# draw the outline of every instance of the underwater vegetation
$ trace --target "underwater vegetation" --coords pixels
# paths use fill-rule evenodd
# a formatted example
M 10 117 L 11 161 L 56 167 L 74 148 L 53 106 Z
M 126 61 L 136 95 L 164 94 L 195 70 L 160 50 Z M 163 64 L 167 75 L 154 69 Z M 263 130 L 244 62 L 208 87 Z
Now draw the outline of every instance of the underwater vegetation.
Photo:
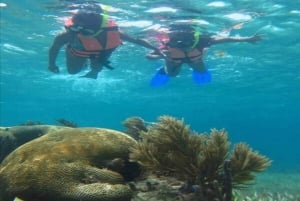
M 270 166 L 271 162 L 268 158 L 251 149 L 246 143 L 239 143 L 234 146 L 232 151 L 230 151 L 230 143 L 228 139 L 228 134 L 224 129 L 220 130 L 212 129 L 210 133 L 199 133 L 190 130 L 188 126 L 182 121 L 169 116 L 160 116 L 158 123 L 149 127 L 147 132 L 140 132 L 140 139 L 136 145 L 131 149 L 130 160 L 137 161 L 147 169 L 153 172 L 160 172 L 172 176 L 186 184 L 179 189 L 183 193 L 194 193 L 194 200 L 209 200 L 228 201 L 232 200 L 232 188 L 244 188 L 248 186 L 255 177 L 254 173 L 263 171 Z
M 25 122 L 20 124 L 22 126 L 26 126 L 39 125 L 43 125 L 43 123 L 39 121 L 35 121 L 29 120 Z
M 265 171 L 271 164 L 270 159 L 260 154 L 245 143 L 230 144 L 227 131 L 223 129 L 211 129 L 210 133 L 198 133 L 190 129 L 183 121 L 170 116 L 160 116 L 157 122 L 147 122 L 138 116 L 125 119 L 122 123 L 126 130 L 122 132 L 103 128 L 71 128 L 67 126 L 35 125 L 8 127 L 0 127 L 1 157 L 5 158 L 0 165 L 0 201 L 12 201 L 16 196 L 26 201 L 53 201 L 57 200 L 88 201 L 96 200 L 111 201 L 161 201 L 177 200 L 188 201 L 225 201 L 248 200 L 270 200 L 270 194 L 259 194 L 253 193 L 250 197 L 239 190 L 248 189 L 255 179 L 255 173 Z M 285 195 L 280 195 L 283 200 L 288 200 Z M 62 123 L 68 124 L 69 122 L 62 119 Z M 6 143 L 12 147 L 3 146 Z
M 74 128 L 78 127 L 76 123 L 66 119 L 60 118 L 62 119 L 58 119 L 57 121 L 58 125 L 63 126 Z
M 76 123 L 66 119 L 62 118 L 56 120 L 57 124 L 57 125 L 62 126 L 64 126 L 74 128 L 78 127 Z M 20 126 L 27 126 L 42 125 L 46 125 L 42 122 L 38 121 L 29 120 L 25 122 L 20 124 Z

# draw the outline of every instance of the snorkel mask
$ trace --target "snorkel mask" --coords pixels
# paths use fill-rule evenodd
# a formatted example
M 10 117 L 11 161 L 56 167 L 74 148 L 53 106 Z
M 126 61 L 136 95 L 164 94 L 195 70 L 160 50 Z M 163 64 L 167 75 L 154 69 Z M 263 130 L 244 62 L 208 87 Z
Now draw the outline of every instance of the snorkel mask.
M 194 26 L 185 24 L 181 25 L 175 24 L 177 25 L 171 25 L 170 27 L 169 38 L 169 42 L 166 44 L 170 47 L 182 49 L 193 49 L 198 44 L 199 40 L 200 32 Z

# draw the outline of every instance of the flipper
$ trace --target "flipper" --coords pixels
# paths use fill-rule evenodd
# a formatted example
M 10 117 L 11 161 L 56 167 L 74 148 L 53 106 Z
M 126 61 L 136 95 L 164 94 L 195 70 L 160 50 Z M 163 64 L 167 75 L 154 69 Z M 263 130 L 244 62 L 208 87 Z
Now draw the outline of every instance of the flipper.
M 156 73 L 152 79 L 151 78 L 150 86 L 155 87 L 163 86 L 163 85 L 167 84 L 168 80 L 169 82 L 170 77 L 165 73 L 164 68 L 160 68 Z
M 205 84 L 211 82 L 212 76 L 211 78 L 211 74 L 207 69 L 205 72 L 201 73 L 197 72 L 194 70 L 193 71 L 193 79 L 196 84 Z

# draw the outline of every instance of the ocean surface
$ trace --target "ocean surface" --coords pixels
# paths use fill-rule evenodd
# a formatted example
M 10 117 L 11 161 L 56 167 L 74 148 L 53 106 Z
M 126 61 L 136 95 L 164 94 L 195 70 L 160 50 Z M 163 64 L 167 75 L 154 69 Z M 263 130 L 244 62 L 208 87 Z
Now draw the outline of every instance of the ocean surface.
M 194 130 L 200 133 L 209 132 L 211 128 L 227 129 L 231 143 L 246 142 L 255 150 L 268 157 L 273 161 L 270 171 L 283 171 L 300 172 L 300 166 L 300 4 L 299 0 L 290 1 L 282 0 L 241 0 L 221 1 L 169 0 L 161 1 L 151 0 L 140 1 L 136 0 L 70 1 L 46 0 L 0 0 L 1 73 L 0 78 L 0 126 L 15 126 L 30 121 L 48 124 L 57 124 L 57 120 L 62 118 L 75 122 L 81 127 L 102 127 L 123 130 L 122 121 L 131 116 L 139 116 L 146 121 L 155 122 L 160 115 L 170 115 L 183 120 Z M 48 50 L 56 34 L 64 31 L 63 22 L 78 7 L 89 7 L 92 3 L 96 9 L 100 2 L 107 7 L 109 14 L 119 24 L 121 29 L 132 36 L 146 39 L 155 43 L 155 33 L 161 28 L 178 21 L 197 23 L 203 32 L 215 33 L 235 36 L 249 36 L 257 33 L 263 35 L 263 40 L 255 44 L 243 43 L 230 43 L 213 46 L 206 50 L 204 60 L 212 74 L 212 82 L 204 85 L 194 85 L 190 69 L 184 65 L 179 76 L 170 80 L 166 86 L 156 88 L 150 87 L 149 83 L 158 68 L 164 64 L 161 60 L 149 60 L 144 56 L 150 50 L 126 42 L 114 52 L 110 60 L 114 70 L 104 69 L 96 80 L 78 77 L 83 74 L 68 75 L 65 66 L 64 50 L 62 49 L 57 61 L 61 73 L 57 75 L 48 71 Z M 226 28 L 239 24 L 229 33 Z

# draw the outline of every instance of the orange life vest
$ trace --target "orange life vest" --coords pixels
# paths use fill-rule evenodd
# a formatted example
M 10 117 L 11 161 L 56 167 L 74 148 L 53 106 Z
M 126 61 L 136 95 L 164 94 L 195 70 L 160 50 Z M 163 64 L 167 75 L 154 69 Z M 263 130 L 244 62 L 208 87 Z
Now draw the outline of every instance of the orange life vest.
M 108 21 L 108 22 L 101 32 L 96 36 L 92 37 L 86 36 L 80 33 L 77 34 L 77 38 L 75 42 L 69 44 L 68 47 L 71 53 L 74 55 L 81 57 L 88 57 L 86 58 L 95 57 L 100 57 L 101 53 L 101 52 L 106 51 L 112 50 L 119 46 L 121 44 L 121 40 L 120 35 L 118 29 L 118 27 L 115 22 L 111 21 Z M 104 41 L 103 44 L 99 41 Z M 100 38 L 103 37 L 105 38 Z

